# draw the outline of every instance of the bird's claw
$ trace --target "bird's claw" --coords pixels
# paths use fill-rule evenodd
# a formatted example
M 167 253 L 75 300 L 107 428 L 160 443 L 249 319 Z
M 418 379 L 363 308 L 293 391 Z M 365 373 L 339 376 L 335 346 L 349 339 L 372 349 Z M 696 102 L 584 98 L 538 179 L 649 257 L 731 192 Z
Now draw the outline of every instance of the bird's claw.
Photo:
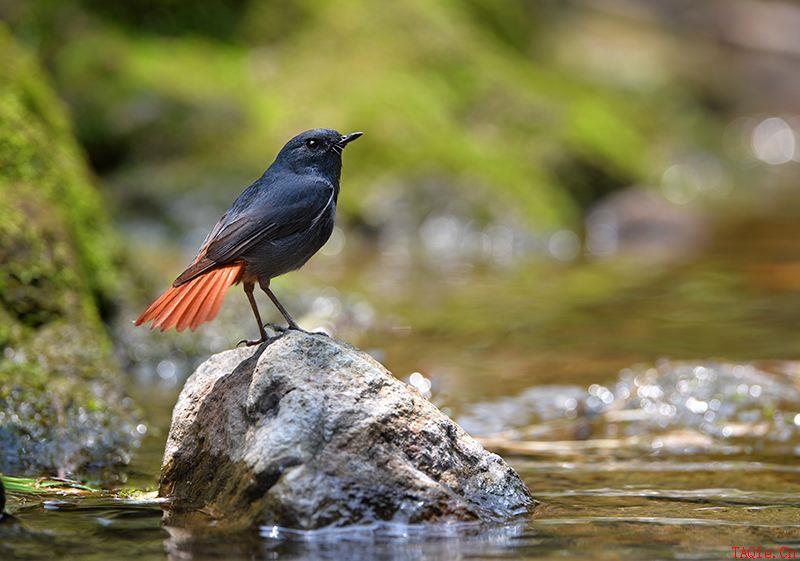
M 255 346 L 264 343 L 268 338 L 264 337 L 266 338 L 261 338 L 257 340 L 248 340 L 244 339 L 239 341 L 236 346 L 238 347 L 243 345 L 243 344 L 248 347 L 253 346 Z
M 312 335 L 323 335 L 330 338 L 330 335 L 323 331 L 309 331 L 302 329 L 299 325 L 295 324 L 291 324 L 287 326 L 275 323 L 266 323 L 263 327 L 272 329 L 276 334 L 284 334 L 290 331 L 300 331 L 300 332 Z

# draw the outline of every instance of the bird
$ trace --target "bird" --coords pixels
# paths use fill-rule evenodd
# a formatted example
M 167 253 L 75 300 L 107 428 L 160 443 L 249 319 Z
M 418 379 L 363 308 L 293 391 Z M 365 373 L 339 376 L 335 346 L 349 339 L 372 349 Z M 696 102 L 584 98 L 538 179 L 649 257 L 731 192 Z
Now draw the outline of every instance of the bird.
M 138 326 L 151 321 L 150 328 L 164 331 L 172 327 L 180 332 L 188 327 L 193 331 L 202 323 L 213 320 L 218 313 L 225 295 L 231 286 L 241 283 L 258 325 L 259 339 L 239 341 L 249 346 L 262 343 L 268 339 L 254 295 L 256 283 L 265 292 L 289 325 L 285 329 L 300 330 L 299 326 L 270 289 L 271 279 L 302 267 L 326 242 L 333 232 L 340 186 L 343 151 L 348 144 L 362 136 L 362 132 L 342 134 L 332 129 L 321 128 L 304 131 L 288 141 L 265 172 L 244 190 L 211 230 L 202 244 L 194 260 L 156 300 L 152 302 L 134 322 Z

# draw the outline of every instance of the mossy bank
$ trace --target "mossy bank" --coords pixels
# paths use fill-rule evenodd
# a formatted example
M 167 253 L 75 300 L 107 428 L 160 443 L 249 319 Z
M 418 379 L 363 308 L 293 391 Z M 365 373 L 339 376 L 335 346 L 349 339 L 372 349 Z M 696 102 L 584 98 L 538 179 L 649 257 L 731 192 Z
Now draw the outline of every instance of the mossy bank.
M 49 88 L 36 62 L 15 43 L 5 28 L 0 28 L 0 265 L 0 472 L 73 472 L 89 465 L 100 466 L 124 461 L 136 439 L 134 405 L 121 394 L 121 376 L 112 359 L 110 343 L 99 312 L 111 299 L 115 282 L 115 247 L 100 197 L 90 183 L 83 157 L 75 142 L 63 108 Z

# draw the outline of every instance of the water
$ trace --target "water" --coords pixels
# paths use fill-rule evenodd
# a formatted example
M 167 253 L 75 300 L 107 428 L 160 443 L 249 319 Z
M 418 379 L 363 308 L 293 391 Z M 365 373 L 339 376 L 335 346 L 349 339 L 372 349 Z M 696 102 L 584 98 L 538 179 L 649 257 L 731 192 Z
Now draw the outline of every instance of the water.
M 499 558 L 620 559 L 709 559 L 730 558 L 733 545 L 800 549 L 800 463 L 780 458 L 745 459 L 700 457 L 618 460 L 585 457 L 573 458 L 519 460 L 513 463 L 543 503 L 532 518 L 499 526 L 467 524 L 429 527 L 387 526 L 307 534 L 263 527 L 258 534 L 215 536 L 210 528 L 189 530 L 161 527 L 161 505 L 153 500 L 83 499 L 64 498 L 22 508 L 17 513 L 18 523 L 3 525 L 4 538 L 0 550 L 4 559 L 143 559 L 494 559 Z
M 113 491 L 92 495 L 10 496 L 9 510 L 15 517 L 0 526 L 0 559 L 144 560 L 223 559 L 716 559 L 733 557 L 733 546 L 769 549 L 779 556 L 800 550 L 800 363 L 787 360 L 800 355 L 800 249 L 794 241 L 800 233 L 798 221 L 774 217 L 718 229 L 706 249 L 690 258 L 654 263 L 637 260 L 565 265 L 540 263 L 492 272 L 479 267 L 423 271 L 426 276 L 398 280 L 405 268 L 386 266 L 386 256 L 374 255 L 353 273 L 324 258 L 309 269 L 307 288 L 288 293 L 293 306 L 305 310 L 305 322 L 317 321 L 378 356 L 399 377 L 407 379 L 513 465 L 542 504 L 532 515 L 501 525 L 382 526 L 310 533 L 271 528 L 231 536 L 215 534 L 213 527 L 171 528 L 162 526 L 163 503 L 146 491 L 128 497 L 114 488 L 154 489 L 171 407 L 183 377 L 199 357 L 229 345 L 245 328 L 236 318 L 243 303 L 231 298 L 232 311 L 190 348 L 182 338 L 162 340 L 156 357 L 140 356 L 135 393 L 147 407 L 148 433 L 129 470 L 106 484 Z M 372 282 L 378 269 L 389 278 L 383 283 Z

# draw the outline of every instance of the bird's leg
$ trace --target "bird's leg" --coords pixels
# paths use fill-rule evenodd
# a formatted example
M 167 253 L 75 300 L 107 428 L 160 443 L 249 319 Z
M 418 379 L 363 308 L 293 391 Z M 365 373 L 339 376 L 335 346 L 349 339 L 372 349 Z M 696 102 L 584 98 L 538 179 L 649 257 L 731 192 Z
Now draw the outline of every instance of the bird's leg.
M 269 287 L 269 280 L 264 281 L 259 279 L 259 284 L 262 289 L 269 297 L 273 303 L 286 320 L 288 324 L 288 329 L 302 330 L 279 301 Z
M 237 346 L 244 343 L 248 346 L 258 345 L 269 339 L 263 325 L 254 295 L 254 289 L 255 283 L 251 281 L 252 282 L 243 281 L 243 288 L 246 294 L 250 304 L 258 325 L 260 335 L 260 339 L 256 340 L 243 340 L 238 343 Z

